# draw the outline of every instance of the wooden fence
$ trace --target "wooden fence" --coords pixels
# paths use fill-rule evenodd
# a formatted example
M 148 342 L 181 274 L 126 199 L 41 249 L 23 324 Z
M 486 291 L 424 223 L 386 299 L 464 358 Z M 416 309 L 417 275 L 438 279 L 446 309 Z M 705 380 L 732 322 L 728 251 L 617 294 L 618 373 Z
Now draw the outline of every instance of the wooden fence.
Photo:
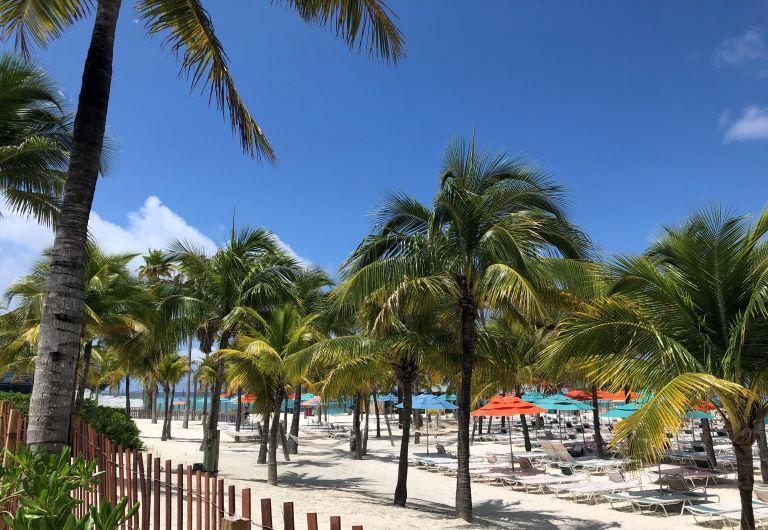
M 76 509 L 81 517 L 89 505 L 97 505 L 104 496 L 114 504 L 122 497 L 128 497 L 128 505 L 139 503 L 141 508 L 120 530 L 227 530 L 253 527 L 268 530 L 279 530 L 273 523 L 272 501 L 268 498 L 259 499 L 258 507 L 253 506 L 254 495 L 250 488 L 243 488 L 238 492 L 234 485 L 228 485 L 217 476 L 166 460 L 161 464 L 160 458 L 113 444 L 105 435 L 97 433 L 91 426 L 75 418 L 71 430 L 72 457 L 81 455 L 88 460 L 97 462 L 97 469 L 101 474 L 93 490 L 78 489 L 73 495 L 84 502 Z M 26 441 L 27 421 L 17 410 L 11 409 L 9 401 L 1 401 L 0 406 L 0 427 L 4 448 L 12 452 Z M 282 530 L 298 530 L 293 502 L 284 502 L 282 508 Z M 320 530 L 317 513 L 309 512 L 306 516 L 306 530 Z M 331 515 L 329 530 L 341 530 L 341 517 Z M 351 530 L 363 530 L 362 526 L 356 525 Z

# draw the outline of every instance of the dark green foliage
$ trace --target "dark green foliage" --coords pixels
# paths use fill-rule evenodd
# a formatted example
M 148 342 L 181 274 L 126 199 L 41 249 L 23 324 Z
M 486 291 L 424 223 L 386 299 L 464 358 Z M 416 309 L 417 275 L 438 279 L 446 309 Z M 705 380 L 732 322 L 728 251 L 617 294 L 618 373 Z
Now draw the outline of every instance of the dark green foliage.
M 43 450 L 33 452 L 26 448 L 20 448 L 17 454 L 11 456 L 10 466 L 0 469 L 0 500 L 4 504 L 18 500 L 18 508 L 14 516 L 7 513 L 3 514 L 3 519 L 8 528 L 16 530 L 114 530 L 137 510 L 138 504 L 126 511 L 127 499 L 123 498 L 114 508 L 105 497 L 98 506 L 90 506 L 87 515 L 80 518 L 74 517 L 74 508 L 83 502 L 72 497 L 72 492 L 79 488 L 92 489 L 97 480 L 96 462 L 85 462 L 81 456 L 71 461 L 70 449 L 65 447 L 60 455 L 55 455 Z
M 19 410 L 22 416 L 28 416 L 29 404 L 31 395 L 17 392 L 12 392 L 0 391 L 0 401 L 8 400 L 11 404 L 11 408 Z
M 92 426 L 97 432 L 105 434 L 112 442 L 125 448 L 136 449 L 143 449 L 143 445 L 140 438 L 140 431 L 132 418 L 128 417 L 122 409 L 118 409 L 107 407 L 97 405 L 94 401 L 86 400 L 81 407 L 77 414 L 84 422 Z

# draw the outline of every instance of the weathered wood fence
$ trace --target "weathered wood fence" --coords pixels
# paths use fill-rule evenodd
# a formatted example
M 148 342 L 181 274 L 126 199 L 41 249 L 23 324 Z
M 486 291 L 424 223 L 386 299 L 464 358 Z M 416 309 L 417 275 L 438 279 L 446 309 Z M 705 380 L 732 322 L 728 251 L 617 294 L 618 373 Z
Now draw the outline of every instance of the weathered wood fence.
M 82 488 L 74 492 L 75 497 L 84 502 L 77 508 L 80 517 L 90 505 L 97 505 L 104 496 L 114 504 L 122 497 L 128 497 L 129 505 L 140 503 L 139 511 L 120 529 L 125 530 L 236 530 L 253 527 L 269 530 L 299 530 L 293 502 L 284 502 L 282 508 L 282 527 L 275 526 L 271 498 L 260 498 L 257 507 L 252 502 L 255 496 L 250 487 L 238 490 L 234 485 L 227 485 L 224 480 L 208 473 L 166 460 L 162 464 L 160 458 L 113 444 L 105 435 L 98 433 L 89 425 L 75 418 L 71 430 L 72 457 L 81 455 L 88 460 L 97 462 L 97 470 L 101 473 L 95 487 L 90 491 Z M 11 452 L 26 441 L 27 421 L 17 410 L 11 409 L 9 401 L 1 401 L 0 406 L 0 431 L 4 448 Z M 306 515 L 306 530 L 317 530 L 321 528 L 317 513 L 309 511 Z M 331 516 L 329 530 L 341 530 L 341 517 Z M 352 530 L 363 530 L 362 526 L 351 526 Z

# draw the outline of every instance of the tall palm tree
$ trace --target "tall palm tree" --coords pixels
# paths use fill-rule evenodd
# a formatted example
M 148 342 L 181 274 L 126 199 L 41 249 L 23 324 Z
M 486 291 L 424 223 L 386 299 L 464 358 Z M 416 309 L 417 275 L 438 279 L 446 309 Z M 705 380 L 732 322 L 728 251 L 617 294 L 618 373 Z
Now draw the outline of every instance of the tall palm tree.
M 544 362 L 552 369 L 567 363 L 584 371 L 594 382 L 619 389 L 626 386 L 655 392 L 651 400 L 617 427 L 614 440 L 626 445 L 632 453 L 652 462 L 665 450 L 666 432 L 680 429 L 686 412 L 702 399 L 712 399 L 734 446 L 741 503 L 741 529 L 755 529 L 752 502 L 753 475 L 752 448 L 759 426 L 766 414 L 768 367 L 765 362 L 765 349 L 768 342 L 768 210 L 764 210 L 752 225 L 743 217 L 732 217 L 715 208 L 694 212 L 683 225 L 666 228 L 642 256 L 618 256 L 609 267 L 613 278 L 612 290 L 564 323 L 558 338 L 549 349 Z
M 188 367 L 186 359 L 177 355 L 176 353 L 170 353 L 163 356 L 153 367 L 153 371 L 158 382 L 163 386 L 165 401 L 164 409 L 165 413 L 161 436 L 161 440 L 171 439 L 171 419 L 172 405 L 175 393 L 175 386 L 184 375 L 188 373 Z
M 11 211 L 30 217 L 47 226 L 53 226 L 58 214 L 71 140 L 71 117 L 65 113 L 61 94 L 55 85 L 37 65 L 4 52 L 0 57 L 0 198 Z
M 82 324 L 82 277 L 88 221 L 94 194 L 102 149 L 111 87 L 115 36 L 121 0 L 99 0 L 96 4 L 93 30 L 85 62 L 74 124 L 69 164 L 53 251 L 53 260 L 47 290 L 38 350 L 40 355 L 30 407 L 28 444 L 58 452 L 68 439 L 69 399 L 73 391 L 71 380 L 75 370 L 78 338 Z M 226 54 L 216 33 L 210 17 L 201 0 L 139 0 L 136 5 L 138 16 L 150 36 L 161 35 L 181 62 L 181 73 L 190 80 L 191 87 L 209 91 L 211 99 L 227 118 L 247 154 L 273 162 L 275 158 L 271 145 L 237 91 Z M 388 9 L 381 0 L 290 0 L 281 4 L 295 11 L 303 20 L 332 28 L 351 48 L 359 47 L 370 55 L 394 62 L 403 55 L 403 38 L 393 22 Z M 15 38 L 16 46 L 27 56 L 33 45 L 43 47 L 70 26 L 94 12 L 93 3 L 81 0 L 21 1 L 0 3 L 0 36 Z
M 462 139 L 452 143 L 445 154 L 437 192 L 431 208 L 406 195 L 389 195 L 378 216 L 378 223 L 373 233 L 365 239 L 343 265 L 339 296 L 341 300 L 359 303 L 376 290 L 385 288 L 390 294 L 381 311 L 381 321 L 396 313 L 402 300 L 419 298 L 426 307 L 438 300 L 449 303 L 457 315 L 454 324 L 460 345 L 461 380 L 458 392 L 458 424 L 456 512 L 461 519 L 472 520 L 471 485 L 469 471 L 469 418 L 478 321 L 483 312 L 503 309 L 525 314 L 542 312 L 539 286 L 546 282 L 552 259 L 541 256 L 555 254 L 576 258 L 581 257 L 589 246 L 586 238 L 568 222 L 562 202 L 562 189 L 531 168 L 503 154 L 492 155 L 475 150 L 474 139 L 468 146 Z

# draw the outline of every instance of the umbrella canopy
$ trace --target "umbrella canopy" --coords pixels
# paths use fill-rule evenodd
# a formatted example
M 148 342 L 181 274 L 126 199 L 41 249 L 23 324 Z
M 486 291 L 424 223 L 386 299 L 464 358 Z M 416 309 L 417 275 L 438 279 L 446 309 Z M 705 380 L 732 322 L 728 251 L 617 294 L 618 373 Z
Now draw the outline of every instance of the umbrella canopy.
M 530 402 L 534 402 L 541 399 L 545 398 L 544 394 L 540 392 L 531 391 L 526 393 L 519 397 L 524 400 Z
M 399 401 L 399 399 L 396 395 L 389 393 L 387 394 L 383 394 L 377 397 L 378 401 L 381 402 L 394 402 Z
M 535 404 L 542 408 L 549 410 L 565 411 L 586 410 L 590 410 L 594 408 L 592 406 L 564 395 L 553 395 L 545 397 L 544 399 L 535 401 Z
M 470 413 L 471 416 L 513 416 L 523 414 L 536 414 L 545 413 L 546 409 L 540 407 L 532 403 L 523 400 L 515 396 L 504 397 L 498 396 L 494 396 L 500 399 L 493 400 L 486 405 Z
M 612 409 L 608 411 L 601 416 L 605 417 L 623 419 L 628 417 L 638 410 L 641 406 L 636 403 L 631 403 L 629 404 L 621 405 Z
M 449 401 L 449 402 L 457 400 L 457 396 L 454 394 L 447 394 L 445 393 L 441 395 L 438 398 L 444 401 Z
M 710 413 L 699 410 L 689 410 L 684 417 L 687 419 L 713 419 L 714 415 Z
M 458 409 L 458 407 L 431 394 L 421 394 L 419 395 L 413 396 L 412 403 L 412 408 L 420 410 L 453 410 Z M 396 408 L 403 408 L 403 404 L 399 403 Z
M 312 406 L 316 405 L 321 402 L 321 398 L 318 396 L 313 396 L 308 399 L 303 401 L 302 401 L 301 405 L 306 407 L 307 406 Z

